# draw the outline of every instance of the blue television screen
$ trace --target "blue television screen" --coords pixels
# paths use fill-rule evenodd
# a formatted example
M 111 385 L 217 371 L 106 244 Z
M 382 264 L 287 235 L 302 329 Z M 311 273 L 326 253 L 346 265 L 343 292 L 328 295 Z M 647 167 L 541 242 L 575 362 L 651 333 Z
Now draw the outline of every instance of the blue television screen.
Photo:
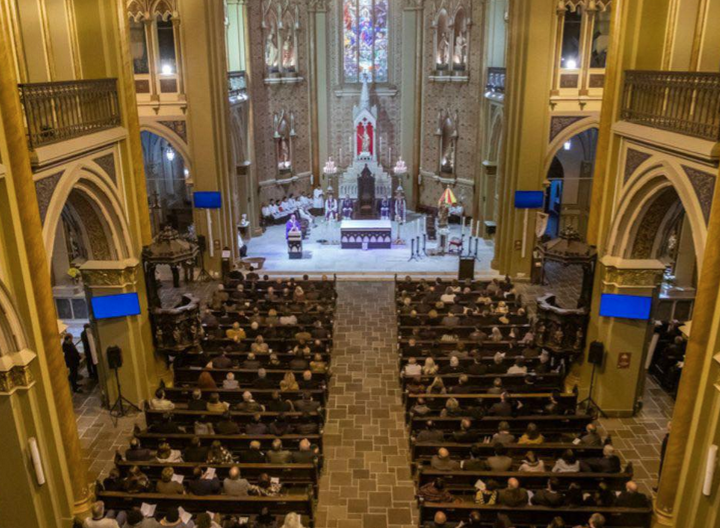
M 600 316 L 646 320 L 650 318 L 652 301 L 652 297 L 614 294 L 601 294 Z
M 92 308 L 95 319 L 103 319 L 139 315 L 141 312 L 138 295 L 137 293 L 126 293 L 122 294 L 93 297 L 91 301 Z
M 544 204 L 544 191 L 515 191 L 515 208 L 524 209 L 529 209 L 542 208 Z
M 193 193 L 194 201 L 194 207 L 197 208 L 213 209 L 217 209 L 221 208 L 222 201 L 220 192 L 202 192 L 198 191 Z

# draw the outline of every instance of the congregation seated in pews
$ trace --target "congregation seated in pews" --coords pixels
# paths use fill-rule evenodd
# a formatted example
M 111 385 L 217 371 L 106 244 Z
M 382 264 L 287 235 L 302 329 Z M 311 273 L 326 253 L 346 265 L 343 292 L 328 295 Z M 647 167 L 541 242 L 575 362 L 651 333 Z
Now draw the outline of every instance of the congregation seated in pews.
M 126 452 L 116 454 L 114 469 L 97 487 L 97 496 L 114 515 L 100 515 L 98 521 L 115 518 L 127 523 L 140 515 L 137 526 L 219 527 L 296 528 L 314 525 L 314 507 L 323 460 L 322 434 L 328 382 L 331 372 L 333 314 L 336 295 L 334 280 L 273 280 L 233 271 L 227 281 L 213 292 L 202 314 L 201 347 L 174 357 L 174 378 L 172 386 L 162 385 L 144 406 L 146 429 L 137 428 Z M 214 512 L 208 519 L 202 512 Z
M 536 342 L 532 320 L 510 280 L 474 281 L 413 280 L 409 277 L 396 282 L 398 321 L 398 362 L 412 450 L 412 468 L 416 477 L 421 524 L 429 528 L 456 528 L 472 526 L 557 526 L 648 526 L 651 513 L 650 502 L 633 481 L 633 464 L 623 465 L 609 438 L 602 439 L 592 416 L 578 410 L 577 392 L 563 393 L 567 357 Z

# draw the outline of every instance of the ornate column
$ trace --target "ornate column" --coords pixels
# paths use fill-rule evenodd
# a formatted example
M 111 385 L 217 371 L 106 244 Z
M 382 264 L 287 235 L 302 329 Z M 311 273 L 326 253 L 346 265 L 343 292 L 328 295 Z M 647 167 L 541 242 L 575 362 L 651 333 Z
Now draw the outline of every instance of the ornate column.
M 165 374 L 166 381 L 172 378 L 163 362 L 154 356 L 149 356 L 143 343 L 142 317 L 133 316 L 99 320 L 94 319 L 91 312 L 91 321 L 98 351 L 100 382 L 108 404 L 112 405 L 117 398 L 117 386 L 114 371 L 110 370 L 107 362 L 106 351 L 109 346 L 118 346 L 122 349 L 123 365 L 118 371 L 123 396 L 136 404 L 151 395 L 158 382 L 156 373 Z M 93 297 L 126 293 L 138 293 L 142 301 L 145 295 L 140 286 L 141 266 L 136 258 L 117 261 L 88 261 L 80 267 L 89 307 Z M 146 303 L 141 302 L 141 306 L 146 307 Z
M 416 76 L 415 95 L 415 131 L 412 172 L 411 176 L 413 182 L 412 187 L 414 206 L 415 210 L 420 202 L 420 196 L 419 181 L 422 147 L 422 105 L 424 74 L 423 62 L 424 44 L 424 29 L 425 25 L 424 0 L 406 0 L 406 9 L 412 10 L 416 11 L 416 27 L 415 72 Z
M 597 11 L 597 6 L 593 1 L 585 10 L 583 18 L 580 54 L 581 65 L 579 88 L 580 86 L 580 96 L 586 96 L 590 93 L 588 89 L 590 62 L 592 47 L 592 37 Z
M 175 45 L 176 65 L 176 74 L 177 80 L 178 98 L 183 100 L 186 98 L 185 94 L 184 73 L 182 49 L 182 44 L 180 32 L 180 27 L 181 21 L 178 15 L 173 15 L 171 21 L 173 28 L 174 41 Z
M 31 167 L 16 79 L 13 68 L 4 68 L 0 74 L 0 111 L 8 157 L 2 161 L 8 166 L 16 197 L 18 220 L 18 235 L 23 241 L 27 258 L 27 273 L 33 277 L 30 303 L 33 302 L 38 315 L 37 330 L 44 354 L 43 360 L 46 364 L 58 422 L 57 426 L 61 437 L 66 458 L 72 492 L 73 514 L 79 516 L 86 515 L 90 507 L 90 492 L 87 480 L 87 471 L 82 454 L 67 374 L 67 370 L 58 334 L 56 310 L 53 297 L 49 268 L 42 235 L 42 228 L 38 203 Z M 11 65 L 14 60 L 7 17 L 0 17 L 0 62 Z
M 562 44 L 564 29 L 564 24 L 567 7 L 564 2 L 560 0 L 556 11 L 557 13 L 557 24 L 555 42 L 555 47 L 552 80 L 551 96 L 555 96 L 559 95 L 560 69 L 562 49 Z
M 311 115 L 310 130 L 311 156 L 311 164 L 313 177 L 315 178 L 314 182 L 319 182 L 321 174 L 321 164 L 319 148 L 320 139 L 319 136 L 318 84 L 317 80 L 318 72 L 318 54 L 317 23 L 316 18 L 319 13 L 325 13 L 327 10 L 327 0 L 311 0 L 308 4 L 308 49 L 310 97 L 310 111 Z
M 154 20 L 148 12 L 143 19 L 148 57 L 149 72 L 150 80 L 150 99 L 153 101 L 159 101 L 158 87 L 157 82 L 158 64 L 156 58 L 156 37 L 155 24 Z
M 258 82 L 262 84 L 262 72 L 258 72 L 258 80 L 255 77 L 250 56 L 251 51 L 250 44 L 250 26 L 247 0 L 239 0 L 239 4 L 243 14 L 242 18 L 244 26 L 243 34 L 244 38 L 246 82 L 246 90 L 250 96 L 247 102 L 247 145 L 248 149 L 247 158 L 249 164 L 246 168 L 246 174 L 247 182 L 246 187 L 248 195 L 251 197 L 248 212 L 248 217 L 251 222 L 252 236 L 261 236 L 263 231 L 260 226 L 261 212 L 259 205 L 259 189 L 255 151 L 253 97 L 253 83 Z
M 597 333 L 594 339 L 603 343 L 605 350 L 604 364 L 598 367 L 595 389 L 593 395 L 594 399 L 605 412 L 612 416 L 630 416 L 634 413 L 636 401 L 641 397 L 644 386 L 644 366 L 652 328 L 651 321 L 606 317 L 600 317 L 595 315 L 591 324 L 595 324 Z M 598 315 L 601 295 L 605 293 L 656 297 L 665 267 L 662 262 L 655 260 L 636 260 L 607 256 L 601 259 L 599 269 L 600 280 L 596 280 L 592 313 Z M 585 364 L 586 377 L 593 366 Z

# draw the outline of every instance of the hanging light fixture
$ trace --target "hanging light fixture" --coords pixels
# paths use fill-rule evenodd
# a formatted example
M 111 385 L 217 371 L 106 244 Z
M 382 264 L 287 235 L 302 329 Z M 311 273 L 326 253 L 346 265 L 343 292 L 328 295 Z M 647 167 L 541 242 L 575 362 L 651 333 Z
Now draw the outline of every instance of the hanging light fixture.
M 172 162 L 175 158 L 175 154 L 176 155 L 173 149 L 171 148 L 167 148 L 165 154 L 166 157 L 168 161 Z
M 570 141 L 568 141 L 564 143 L 564 150 L 567 151 L 571 150 L 572 148 L 572 142 Z
M 164 75 L 171 75 L 174 73 L 174 69 L 170 63 L 164 63 L 161 68 L 161 73 Z

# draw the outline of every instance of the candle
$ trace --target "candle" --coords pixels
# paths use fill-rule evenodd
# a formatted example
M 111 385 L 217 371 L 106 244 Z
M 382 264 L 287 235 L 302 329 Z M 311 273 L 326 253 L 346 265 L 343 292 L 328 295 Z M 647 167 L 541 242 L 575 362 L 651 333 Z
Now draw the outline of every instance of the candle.
M 343 162 L 343 151 L 342 147 L 340 147 L 339 152 L 338 162 L 341 166 Z
M 353 147 L 353 137 L 354 136 L 350 135 L 349 140 L 349 145 L 350 149 L 349 152 L 354 152 Z M 351 155 L 351 159 L 352 161 L 352 157 Z
M 463 216 L 462 226 L 461 231 L 461 237 L 464 236 L 465 232 L 465 230 L 466 222 L 467 218 Z
M 389 150 L 388 161 L 388 166 L 392 166 L 392 149 L 390 146 Z

